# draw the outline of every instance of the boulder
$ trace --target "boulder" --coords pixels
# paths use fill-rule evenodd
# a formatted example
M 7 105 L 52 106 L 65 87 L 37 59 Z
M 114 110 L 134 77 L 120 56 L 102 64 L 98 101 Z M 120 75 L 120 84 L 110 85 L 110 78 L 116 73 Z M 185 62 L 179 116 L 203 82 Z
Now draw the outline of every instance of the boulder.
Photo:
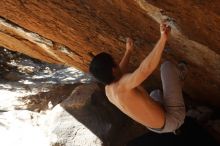
M 189 74 L 184 91 L 194 99 L 215 106 L 220 106 L 220 54 L 220 42 L 219 28 L 220 23 L 219 0 L 194 1 L 188 0 L 183 1 L 175 0 L 174 1 L 164 0 L 163 2 L 150 0 L 123 0 L 119 1 L 115 0 L 108 0 L 104 1 L 100 0 L 73 1 L 69 0 L 63 1 L 52 0 L 40 1 L 12 0 L 0 0 L 0 45 L 10 49 L 24 53 L 28 55 L 48 62 L 73 66 L 84 71 L 88 71 L 88 65 L 94 55 L 100 52 L 104 51 L 113 55 L 117 62 L 120 60 L 123 54 L 125 46 L 125 38 L 130 35 L 135 41 L 135 51 L 131 63 L 131 71 L 136 68 L 147 54 L 151 51 L 159 36 L 159 23 L 164 19 L 168 20 L 172 28 L 172 32 L 167 45 L 169 53 L 164 53 L 163 59 L 169 59 L 176 63 L 180 60 L 185 60 L 189 65 Z M 157 70 L 154 74 L 158 82 L 159 78 L 159 74 Z
M 147 131 L 145 128 L 133 121 L 127 117 L 108 102 L 107 97 L 100 91 L 100 87 L 96 84 L 92 83 L 93 84 L 86 84 L 76 87 L 70 96 L 62 102 L 54 107 L 47 115 L 46 125 L 49 137 L 50 137 L 51 145 L 63 145 L 68 146 L 77 145 L 92 146 L 94 145 L 119 146 L 123 145 L 130 140 Z

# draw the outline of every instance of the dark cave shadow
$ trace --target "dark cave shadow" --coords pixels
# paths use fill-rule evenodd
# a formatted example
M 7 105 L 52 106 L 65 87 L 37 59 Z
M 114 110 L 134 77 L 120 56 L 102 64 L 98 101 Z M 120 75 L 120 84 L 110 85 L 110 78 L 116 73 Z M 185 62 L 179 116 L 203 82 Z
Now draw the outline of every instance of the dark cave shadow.
M 151 132 L 143 135 L 129 142 L 126 146 L 162 146 L 166 145 L 175 146 L 181 146 L 200 145 L 215 146 L 219 146 L 219 144 L 204 128 L 197 123 L 195 119 L 188 117 L 186 117 L 185 122 L 181 127 L 176 135 L 172 133 L 159 134 Z

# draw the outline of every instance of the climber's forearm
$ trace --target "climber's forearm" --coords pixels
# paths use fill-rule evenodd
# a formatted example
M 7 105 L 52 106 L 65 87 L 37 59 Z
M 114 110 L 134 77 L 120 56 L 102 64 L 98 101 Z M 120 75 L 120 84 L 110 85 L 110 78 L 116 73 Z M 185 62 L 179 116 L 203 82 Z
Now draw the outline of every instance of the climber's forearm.
M 157 43 L 154 48 L 141 64 L 140 67 L 141 68 L 143 68 L 140 70 L 147 70 L 146 73 L 147 71 L 149 75 L 150 74 L 155 70 L 158 65 L 162 55 L 162 53 L 164 49 L 166 42 L 167 39 L 165 37 L 161 36 L 161 37 Z
M 128 66 L 131 55 L 131 51 L 130 50 L 126 50 L 126 51 L 119 65 L 120 69 L 121 69 L 122 73 L 124 73 L 128 72 Z
M 142 62 L 138 68 L 132 73 L 126 75 L 120 80 L 121 86 L 122 84 L 124 88 L 128 90 L 131 89 L 135 89 L 133 88 L 137 87 L 155 70 L 158 65 L 162 55 L 169 33 L 171 29 L 168 25 L 164 24 L 161 24 L 160 28 L 161 34 L 161 36 L 159 40 L 152 51 L 150 53 Z

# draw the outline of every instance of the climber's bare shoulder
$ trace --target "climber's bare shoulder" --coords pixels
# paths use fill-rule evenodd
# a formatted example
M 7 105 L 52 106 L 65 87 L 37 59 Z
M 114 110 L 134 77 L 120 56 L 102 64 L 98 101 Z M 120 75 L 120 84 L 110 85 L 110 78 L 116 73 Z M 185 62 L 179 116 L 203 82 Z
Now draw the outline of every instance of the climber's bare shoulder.
M 139 96 L 148 96 L 148 94 L 146 90 L 141 86 L 138 86 L 132 89 L 128 89 L 122 86 L 124 85 L 119 82 L 115 82 L 111 84 L 106 86 L 105 89 L 106 94 L 108 98 L 122 98 L 120 99 L 126 98 Z M 113 99 L 108 99 L 111 100 Z
M 154 101 L 152 100 L 144 88 L 140 86 L 138 86 L 134 88 L 129 88 L 123 87 L 124 85 L 119 81 L 106 86 L 105 89 L 106 95 L 110 102 L 116 106 L 123 112 L 129 116 L 136 121 L 148 127 L 155 128 L 160 128 L 163 126 L 165 119 L 164 112 L 162 108 Z M 150 116 L 151 118 L 148 117 Z
M 106 86 L 105 89 L 106 94 L 110 102 L 111 102 L 122 110 L 123 110 L 121 106 L 125 105 L 124 106 L 123 108 L 125 108 L 125 106 L 130 106 L 131 102 L 134 102 L 132 103 L 139 101 L 143 101 L 139 99 L 146 99 L 146 97 L 148 98 L 149 96 L 147 92 L 143 87 L 139 86 L 136 87 L 131 89 L 126 88 L 123 83 L 119 81 L 115 82 L 114 82 L 111 84 Z

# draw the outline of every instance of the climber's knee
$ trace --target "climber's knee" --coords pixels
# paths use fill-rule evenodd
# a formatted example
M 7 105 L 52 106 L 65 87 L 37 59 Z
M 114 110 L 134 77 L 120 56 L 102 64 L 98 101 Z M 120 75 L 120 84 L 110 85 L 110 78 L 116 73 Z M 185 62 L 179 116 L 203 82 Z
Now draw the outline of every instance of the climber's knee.
M 185 111 L 185 107 L 168 107 L 171 108 L 167 111 L 166 118 L 166 123 L 163 130 L 165 132 L 175 132 L 175 130 L 176 130 L 184 123 L 185 115 L 186 115 Z
M 175 130 L 176 130 L 184 123 L 185 115 L 185 107 L 168 107 L 166 114 L 166 118 L 165 123 L 163 128 L 159 129 L 155 129 L 149 128 L 149 130 L 150 130 L 157 133 L 164 133 L 175 132 Z
M 162 70 L 166 68 L 172 68 L 174 66 L 173 63 L 167 60 L 168 61 L 164 61 L 161 65 L 160 70 Z

